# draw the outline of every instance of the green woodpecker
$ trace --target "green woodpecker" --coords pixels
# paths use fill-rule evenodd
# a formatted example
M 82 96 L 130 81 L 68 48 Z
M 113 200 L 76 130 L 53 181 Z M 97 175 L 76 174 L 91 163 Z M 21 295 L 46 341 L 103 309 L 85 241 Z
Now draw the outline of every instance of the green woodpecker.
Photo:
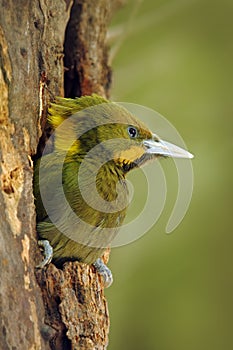
M 109 101 L 97 95 L 92 95 L 74 99 L 58 98 L 51 105 L 49 112 L 49 121 L 55 131 L 52 137 L 53 141 L 53 149 L 36 161 L 34 177 L 34 191 L 37 216 L 37 230 L 39 238 L 39 243 L 43 248 L 45 257 L 39 267 L 43 267 L 52 260 L 58 267 L 66 261 L 78 261 L 94 265 L 103 276 L 108 287 L 112 281 L 111 271 L 105 266 L 100 258 L 105 250 L 111 243 L 120 228 L 126 215 L 128 192 L 125 177 L 129 171 L 159 157 L 169 157 L 192 158 L 190 153 L 170 143 L 161 140 L 147 128 L 144 124 L 128 111 L 118 104 Z

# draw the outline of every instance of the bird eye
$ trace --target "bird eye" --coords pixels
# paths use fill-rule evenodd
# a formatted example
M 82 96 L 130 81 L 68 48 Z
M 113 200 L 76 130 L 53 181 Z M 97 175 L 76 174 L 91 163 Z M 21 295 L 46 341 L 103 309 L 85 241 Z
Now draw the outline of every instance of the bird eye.
M 134 127 L 131 126 L 127 128 L 128 133 L 131 138 L 133 138 L 137 137 L 138 133 L 137 129 Z

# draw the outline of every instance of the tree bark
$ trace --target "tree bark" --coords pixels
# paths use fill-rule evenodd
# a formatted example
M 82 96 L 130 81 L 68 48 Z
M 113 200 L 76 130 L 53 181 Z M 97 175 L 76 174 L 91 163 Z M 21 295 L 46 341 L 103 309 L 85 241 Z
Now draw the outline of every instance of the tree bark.
M 40 136 L 46 131 L 46 108 L 52 96 L 61 95 L 72 97 L 95 92 L 108 97 L 111 80 L 111 71 L 107 62 L 106 32 L 111 13 L 121 1 L 98 0 L 94 2 L 90 0 L 39 1 L 21 0 L 21 2 L 0 0 L 0 178 L 0 232 L 0 316 L 1 322 L 0 349 L 106 349 L 108 342 L 109 320 L 107 304 L 104 294 L 103 283 L 93 267 L 77 263 L 66 263 L 62 269 L 58 269 L 51 263 L 48 268 L 36 271 L 34 266 L 42 259 L 37 246 L 35 224 L 35 212 L 32 186 L 33 164 L 31 157 L 35 155 Z M 42 137 L 40 142 L 39 155 L 46 138 Z

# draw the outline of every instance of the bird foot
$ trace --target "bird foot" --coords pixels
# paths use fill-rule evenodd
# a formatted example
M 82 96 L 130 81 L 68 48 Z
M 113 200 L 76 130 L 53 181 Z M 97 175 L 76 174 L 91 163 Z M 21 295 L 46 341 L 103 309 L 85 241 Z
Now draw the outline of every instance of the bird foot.
M 98 273 L 103 277 L 104 281 L 104 286 L 107 288 L 112 284 L 113 280 L 113 278 L 111 270 L 106 266 L 100 258 L 98 258 L 93 264 L 93 265 Z
M 50 263 L 53 257 L 53 249 L 48 240 L 40 240 L 39 239 L 38 244 L 42 251 L 44 256 L 44 260 L 39 264 L 35 267 L 38 268 L 43 268 Z

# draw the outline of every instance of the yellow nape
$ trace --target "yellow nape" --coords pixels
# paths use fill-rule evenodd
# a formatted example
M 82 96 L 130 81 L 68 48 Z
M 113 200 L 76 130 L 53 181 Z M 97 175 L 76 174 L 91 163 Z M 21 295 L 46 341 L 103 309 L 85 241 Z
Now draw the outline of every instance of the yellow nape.
M 51 104 L 48 110 L 49 114 L 48 116 L 48 120 L 51 125 L 53 128 L 57 128 L 62 122 L 72 115 L 86 108 L 100 104 L 104 103 L 108 103 L 109 101 L 102 97 L 96 94 L 92 94 L 91 96 L 81 96 L 83 97 L 73 99 L 69 98 L 56 97 L 54 103 L 51 103 Z

